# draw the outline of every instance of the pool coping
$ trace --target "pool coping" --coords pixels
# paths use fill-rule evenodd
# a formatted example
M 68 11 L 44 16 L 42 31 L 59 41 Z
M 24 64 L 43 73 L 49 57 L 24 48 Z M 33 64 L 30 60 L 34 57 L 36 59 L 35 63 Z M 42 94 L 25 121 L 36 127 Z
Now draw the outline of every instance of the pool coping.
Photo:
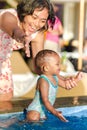
M 7 103 L 9 103 L 11 107 L 10 108 L 9 110 L 8 108 L 8 104 L 7 106 L 5 105 L 4 106 L 5 103 L 4 101 L 3 103 L 4 107 L 5 106 L 5 108 L 1 106 L 0 108 L 2 108 L 1 107 L 5 109 L 0 109 L 0 113 L 0 114 L 7 113 L 20 112 L 24 111 L 22 110 L 27 107 L 32 100 L 33 99 L 21 98 L 16 98 L 12 99 L 10 102 L 6 102 Z M 79 96 L 78 99 L 78 103 L 80 104 L 73 104 L 73 101 L 74 97 L 67 97 L 57 98 L 56 101 L 54 105 L 55 108 L 66 107 L 78 106 L 87 105 L 87 96 Z

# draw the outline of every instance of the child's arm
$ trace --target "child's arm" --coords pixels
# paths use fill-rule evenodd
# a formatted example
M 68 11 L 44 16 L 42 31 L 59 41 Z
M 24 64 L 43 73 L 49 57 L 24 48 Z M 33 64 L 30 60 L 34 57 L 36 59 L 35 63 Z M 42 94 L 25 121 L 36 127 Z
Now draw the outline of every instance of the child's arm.
M 76 86 L 77 86 L 78 81 L 81 80 L 84 75 L 82 72 L 77 72 L 79 73 L 75 76 L 71 76 L 67 78 L 66 78 L 59 76 L 58 75 L 59 81 L 59 86 L 63 87 L 64 88 L 69 90 L 70 89 Z
M 67 121 L 63 115 L 62 116 L 62 112 L 55 110 L 55 109 L 51 104 L 48 98 L 49 96 L 49 86 L 47 82 L 48 81 L 43 80 L 45 79 L 40 79 L 38 84 L 38 88 L 41 94 L 41 97 L 44 104 L 47 110 L 49 111 L 56 116 L 61 120 L 65 122 L 67 122 Z

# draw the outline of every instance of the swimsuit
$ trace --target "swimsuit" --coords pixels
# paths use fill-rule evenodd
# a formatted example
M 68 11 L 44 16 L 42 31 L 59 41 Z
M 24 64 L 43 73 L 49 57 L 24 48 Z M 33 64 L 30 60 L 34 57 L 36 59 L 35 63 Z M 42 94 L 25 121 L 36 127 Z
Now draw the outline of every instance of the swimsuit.
M 59 37 L 58 34 L 54 34 L 48 31 L 47 30 L 46 39 L 47 40 L 52 41 L 56 43 L 60 42 L 59 41 Z M 57 30 L 58 32 L 58 28 L 61 24 L 61 22 L 57 16 L 55 16 L 55 22 L 53 26 L 53 30 Z M 48 25 L 50 25 L 50 20 L 48 20 Z
M 18 50 L 24 47 L 20 45 L 22 44 L 20 43 L 19 43 L 15 40 L 11 38 L 8 34 L 0 29 L 0 94 L 3 94 L 8 93 L 12 91 L 13 91 L 13 83 L 12 76 L 11 63 L 10 58 L 13 50 Z M 0 15 L 5 12 L 8 11 L 15 15 L 16 17 L 16 11 L 13 9 L 6 9 L 8 10 L 4 10 L 0 12 Z M 36 33 L 32 34 L 32 36 L 31 40 L 37 35 L 37 31 Z
M 56 51 L 58 54 L 58 51 L 60 51 L 59 36 L 58 34 L 54 34 L 54 32 L 51 32 L 47 31 L 45 35 L 45 40 L 44 49 L 50 49 Z M 61 24 L 61 22 L 57 16 L 55 16 L 55 22 L 53 26 L 53 31 L 56 30 L 54 31 L 58 32 L 58 29 Z M 50 20 L 48 20 L 48 26 L 50 26 Z
M 40 118 L 45 118 L 46 116 L 45 117 L 47 110 L 44 105 L 41 98 L 40 92 L 37 90 L 36 91 L 35 96 L 31 104 L 30 103 L 27 109 L 27 111 L 32 111 L 30 110 L 38 111 L 40 114 Z M 49 93 L 48 97 L 49 101 L 51 104 L 51 105 L 55 105 L 54 104 L 56 97 L 57 90 L 58 86 L 58 80 L 57 76 L 53 76 L 56 81 L 56 87 L 45 75 L 41 75 L 39 78 L 39 79 L 42 78 L 48 82 L 49 86 Z

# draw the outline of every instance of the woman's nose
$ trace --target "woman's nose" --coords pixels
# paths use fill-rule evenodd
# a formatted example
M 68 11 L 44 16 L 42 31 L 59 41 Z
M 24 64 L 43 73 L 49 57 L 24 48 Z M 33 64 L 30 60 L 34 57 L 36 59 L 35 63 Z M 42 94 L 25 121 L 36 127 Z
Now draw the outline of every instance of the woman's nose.
M 39 27 L 40 21 L 38 20 L 35 21 L 35 26 L 38 27 Z

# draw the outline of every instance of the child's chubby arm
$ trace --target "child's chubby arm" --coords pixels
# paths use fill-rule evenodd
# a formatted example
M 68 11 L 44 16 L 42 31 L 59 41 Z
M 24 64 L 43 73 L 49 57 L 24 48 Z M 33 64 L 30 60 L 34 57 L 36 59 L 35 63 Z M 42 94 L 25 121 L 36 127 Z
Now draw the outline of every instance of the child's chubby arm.
M 41 96 L 43 103 L 48 111 L 55 115 L 56 116 L 62 121 L 67 122 L 67 120 L 62 114 L 62 112 L 55 110 L 55 109 L 51 104 L 48 98 L 49 94 L 49 87 L 48 82 L 43 79 L 40 79 L 38 82 L 37 86 L 37 90 L 38 88 L 41 94 Z
M 77 83 L 84 77 L 84 73 L 83 72 L 79 72 L 75 75 L 77 76 L 71 76 L 67 78 L 64 78 L 60 76 L 58 76 L 59 80 L 59 86 L 60 86 L 68 90 L 72 89 L 73 87 L 77 86 Z

